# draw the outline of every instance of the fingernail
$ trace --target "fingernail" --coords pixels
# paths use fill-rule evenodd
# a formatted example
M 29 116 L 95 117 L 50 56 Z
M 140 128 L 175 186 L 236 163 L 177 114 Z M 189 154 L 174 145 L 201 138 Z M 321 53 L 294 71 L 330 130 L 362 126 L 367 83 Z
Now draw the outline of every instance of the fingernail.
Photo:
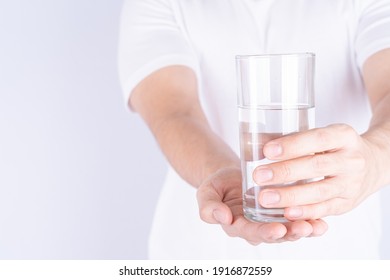
M 261 204 L 265 205 L 269 205 L 277 203 L 280 201 L 280 194 L 279 196 L 278 192 L 272 191 L 267 191 L 262 194 L 261 200 Z
M 213 216 L 217 222 L 222 224 L 223 222 L 224 217 L 223 213 L 219 210 L 214 210 L 213 212 Z
M 292 218 L 298 218 L 302 216 L 303 214 L 302 208 L 298 207 L 292 207 L 294 208 L 289 208 L 288 211 L 288 216 Z
M 282 153 L 282 148 L 280 144 L 274 143 L 270 143 L 272 144 L 266 144 L 264 148 L 264 154 L 268 157 L 272 158 L 280 156 Z
M 267 169 L 256 169 L 254 175 L 254 179 L 257 184 L 267 181 L 271 180 L 273 177 L 273 172 L 271 169 L 265 168 Z

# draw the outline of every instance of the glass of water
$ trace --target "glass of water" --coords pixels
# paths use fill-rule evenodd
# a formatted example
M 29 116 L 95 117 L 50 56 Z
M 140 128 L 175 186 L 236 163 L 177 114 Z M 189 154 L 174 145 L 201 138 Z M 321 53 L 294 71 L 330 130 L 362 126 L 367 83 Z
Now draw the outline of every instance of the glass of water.
M 310 129 L 314 127 L 315 118 L 314 111 L 314 79 L 315 57 L 314 53 L 294 53 L 290 54 L 250 55 L 242 55 L 236 56 L 236 61 L 238 89 L 238 102 L 240 149 L 242 172 L 243 210 L 245 217 L 253 221 L 264 222 L 286 222 L 283 208 L 263 208 L 259 202 L 259 193 L 261 189 L 279 187 L 299 183 L 294 181 L 284 185 L 257 185 L 253 179 L 253 170 L 260 165 L 271 163 L 263 154 L 263 147 L 270 140 L 293 133 Z

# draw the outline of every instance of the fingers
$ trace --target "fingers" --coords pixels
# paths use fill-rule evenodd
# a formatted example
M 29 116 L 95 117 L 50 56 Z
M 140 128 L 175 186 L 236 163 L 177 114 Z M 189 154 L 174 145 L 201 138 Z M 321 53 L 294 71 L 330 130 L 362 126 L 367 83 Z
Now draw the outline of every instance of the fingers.
M 305 221 L 296 221 L 295 223 L 289 222 L 291 223 L 286 223 L 287 232 L 285 238 L 286 240 L 291 241 L 295 241 L 303 237 L 307 237 L 311 235 L 313 232 L 313 226 L 309 223 Z
M 302 205 L 318 203 L 327 200 L 340 196 L 345 192 L 344 188 L 336 184 L 337 181 L 331 178 L 323 180 L 317 182 L 299 185 L 290 186 L 286 186 L 278 188 L 272 187 L 263 189 L 259 195 L 259 199 L 260 203 L 263 207 L 270 208 L 281 208 L 298 205 Z
M 323 235 L 327 231 L 328 227 L 326 223 L 322 220 L 294 221 L 283 224 L 275 223 L 264 224 L 258 223 L 251 223 L 244 219 L 236 224 L 243 230 L 234 233 L 230 232 L 229 236 L 237 236 L 245 238 L 251 245 L 257 245 L 263 242 L 268 243 L 278 243 L 288 241 L 295 241 L 307 237 L 315 237 Z M 233 225 L 227 226 L 222 226 L 227 233 L 233 228 L 234 222 Z
M 306 183 L 308 181 L 300 181 L 307 179 L 319 179 L 325 177 L 330 178 L 347 174 L 348 176 L 355 175 L 359 176 L 364 172 L 367 166 L 367 161 L 361 152 L 342 150 L 344 151 L 331 152 L 302 157 L 292 160 L 282 161 L 256 167 L 253 174 L 253 179 L 258 185 L 267 186 L 277 185 L 289 183 L 300 184 Z
M 285 216 L 290 220 L 307 219 L 316 219 L 327 216 L 341 214 L 351 209 L 358 204 L 361 195 L 365 190 L 360 190 L 361 181 L 359 179 L 364 172 L 367 164 L 364 154 L 358 146 L 354 146 L 358 141 L 354 131 L 347 126 L 341 125 L 337 125 L 322 129 L 318 129 L 300 134 L 288 136 L 273 141 L 283 141 L 289 137 L 291 144 L 284 143 L 285 157 L 300 155 L 296 158 L 277 162 L 257 167 L 254 172 L 253 178 L 256 183 L 266 187 L 259 193 L 259 201 L 262 206 L 268 208 L 287 208 Z M 315 137 L 324 139 L 313 145 L 305 145 L 301 137 L 304 134 L 314 143 Z M 323 153 L 304 156 L 298 153 L 318 152 L 322 150 L 329 150 Z M 298 141 L 303 147 L 298 149 L 302 152 L 297 152 L 290 148 L 295 146 Z M 325 179 L 314 182 L 310 182 L 305 180 L 320 177 Z M 329 141 L 325 140 L 333 133 L 337 136 L 329 137 Z M 338 137 L 341 140 L 330 140 Z M 282 187 L 274 187 L 278 185 L 285 185 Z M 347 136 L 341 137 L 344 132 Z
M 335 125 L 325 128 L 315 129 L 287 136 L 273 140 L 267 143 L 264 148 L 264 152 L 270 160 L 279 160 L 271 164 L 261 165 L 254 170 L 253 178 L 256 183 L 260 185 L 270 185 L 283 184 L 300 180 L 305 179 L 317 178 L 327 176 L 333 176 L 345 173 L 355 173 L 365 167 L 365 161 L 360 149 L 341 149 L 348 144 L 349 147 L 357 142 L 356 132 L 348 126 L 342 125 Z M 273 156 L 277 152 L 280 156 Z
M 261 243 L 277 243 L 287 241 L 294 241 L 304 237 L 321 235 L 325 232 L 327 228 L 325 223 L 320 221 L 305 221 L 301 220 L 283 224 L 279 223 L 260 223 L 247 220 L 242 213 L 242 205 L 238 204 L 229 208 L 225 204 L 220 201 L 219 195 L 213 192 L 209 192 L 201 189 L 198 193 L 198 199 L 200 207 L 200 216 L 205 222 L 212 223 L 219 223 L 227 234 L 232 237 L 239 237 L 244 239 L 253 245 L 257 245 Z M 233 218 L 233 213 L 235 213 Z
M 241 189 L 241 170 L 238 168 L 226 168 L 219 171 L 201 185 L 198 189 L 197 194 L 197 198 L 200 216 L 203 221 L 214 224 L 231 224 L 233 219 L 232 208 L 239 206 L 242 212 Z
M 337 124 L 322 128 L 314 129 L 294 134 L 289 135 L 267 142 L 263 148 L 263 152 L 266 157 L 271 160 L 285 160 L 325 151 L 330 151 L 336 149 L 340 149 L 346 145 L 350 145 L 356 138 L 357 133 L 349 126 L 342 124 Z
M 278 242 L 286 235 L 287 229 L 283 224 L 277 223 L 268 224 L 253 222 L 246 219 L 243 215 L 242 202 L 240 197 L 236 199 L 236 202 L 230 202 L 229 206 L 223 202 L 221 196 L 214 188 L 206 187 L 199 187 L 197 194 L 200 216 L 203 221 L 214 224 L 221 224 L 222 227 L 227 234 L 232 237 L 240 237 L 255 245 L 265 242 L 270 243 Z
M 328 226 L 326 222 L 320 219 L 316 219 L 318 220 L 308 220 L 307 222 L 311 224 L 313 229 L 312 233 L 307 237 L 316 237 L 321 236 L 328 230 Z
M 223 228 L 228 235 L 232 237 L 239 237 L 243 238 L 251 244 L 253 245 L 257 245 L 261 243 L 278 243 L 288 241 L 295 241 L 307 237 L 315 237 L 323 235 L 327 231 L 328 227 L 326 223 L 322 220 L 294 221 L 282 224 L 278 223 L 256 223 L 250 222 L 243 217 L 241 217 L 231 225 L 224 225 Z
M 287 232 L 285 225 L 278 223 L 264 223 L 252 222 L 246 219 L 244 216 L 240 215 L 235 217 L 234 222 L 230 225 L 222 225 L 222 227 L 227 234 L 231 237 L 239 237 L 244 239 L 253 245 L 257 245 L 264 242 L 269 243 L 273 243 L 277 242 L 285 236 Z
M 291 160 L 281 161 L 270 164 L 258 166 L 254 171 L 253 178 L 256 183 L 260 185 L 271 185 L 288 183 L 304 179 L 316 178 L 325 176 L 334 175 L 347 172 L 355 169 L 355 161 L 351 161 L 351 164 L 345 164 L 348 157 L 345 153 L 340 152 L 338 153 L 328 153 L 305 156 Z
M 228 207 L 226 204 L 222 203 L 219 194 L 211 189 L 205 188 L 200 188 L 198 191 L 198 199 L 200 210 L 200 216 L 206 223 L 220 224 L 226 233 L 232 237 L 239 237 L 244 239 L 254 246 L 264 242 L 267 243 L 278 243 L 284 241 L 292 241 L 309 236 L 318 236 L 324 232 L 324 228 L 323 223 L 319 222 L 305 221 L 301 221 L 291 222 L 283 224 L 279 223 L 260 223 L 247 220 L 242 213 L 242 204 L 238 203 L 233 206 Z
M 285 217 L 290 220 L 299 220 L 316 219 L 330 215 L 337 215 L 345 212 L 343 209 L 348 206 L 348 202 L 344 199 L 338 198 L 326 201 L 316 204 L 300 206 L 289 207 L 285 209 Z
M 220 224 L 226 233 L 230 236 L 243 238 L 251 244 L 256 245 L 264 242 L 269 243 L 276 243 L 297 240 L 303 237 L 311 236 L 315 236 L 324 232 L 321 222 L 301 221 L 293 221 L 286 223 L 261 223 L 250 221 L 244 217 L 242 205 L 241 182 L 241 173 L 228 170 L 228 172 L 219 172 L 206 181 L 198 188 L 197 195 L 200 216 L 203 221 L 214 224 Z
M 302 220 L 317 219 L 331 215 L 338 215 L 344 213 L 353 207 L 353 205 L 360 202 L 355 199 L 350 199 L 353 195 L 348 184 L 342 185 L 338 182 L 338 178 L 329 178 L 317 182 L 301 185 L 276 188 L 270 188 L 264 189 L 260 192 L 259 197 L 260 204 L 266 208 L 285 208 L 284 216 L 290 220 Z

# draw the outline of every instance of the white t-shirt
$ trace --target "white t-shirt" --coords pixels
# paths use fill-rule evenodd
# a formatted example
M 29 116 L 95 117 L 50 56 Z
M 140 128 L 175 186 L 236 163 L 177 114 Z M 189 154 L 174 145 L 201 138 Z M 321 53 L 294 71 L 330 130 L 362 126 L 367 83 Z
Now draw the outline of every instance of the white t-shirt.
M 320 127 L 333 123 L 347 123 L 361 133 L 367 129 L 371 112 L 361 76 L 362 65 L 369 56 L 382 49 L 390 47 L 390 0 L 326 0 L 176 0 L 127 0 L 124 5 L 122 17 L 119 59 L 121 80 L 126 101 L 133 89 L 143 78 L 160 68 L 170 65 L 185 65 L 192 68 L 197 73 L 201 103 L 213 129 L 238 153 L 238 141 L 236 93 L 235 55 L 242 54 L 312 52 L 316 54 L 316 126 Z M 241 239 L 228 237 L 219 226 L 204 223 L 199 218 L 196 197 L 196 190 L 185 182 L 170 167 L 158 202 L 149 244 L 150 258 L 159 259 L 308 259 L 373 259 L 379 257 L 378 245 L 381 237 L 380 212 L 380 202 L 378 194 L 374 194 L 354 210 L 341 216 L 325 218 L 329 225 L 329 230 L 323 237 L 307 238 L 294 242 L 253 246 Z

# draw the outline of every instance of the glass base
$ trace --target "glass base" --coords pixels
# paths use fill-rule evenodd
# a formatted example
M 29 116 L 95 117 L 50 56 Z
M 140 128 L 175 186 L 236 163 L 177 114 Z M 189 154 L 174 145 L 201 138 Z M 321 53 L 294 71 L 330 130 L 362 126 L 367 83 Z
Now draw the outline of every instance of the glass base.
M 248 220 L 256 222 L 267 223 L 277 222 L 278 223 L 285 223 L 289 221 L 284 216 L 284 209 L 257 209 L 244 207 L 244 215 Z

